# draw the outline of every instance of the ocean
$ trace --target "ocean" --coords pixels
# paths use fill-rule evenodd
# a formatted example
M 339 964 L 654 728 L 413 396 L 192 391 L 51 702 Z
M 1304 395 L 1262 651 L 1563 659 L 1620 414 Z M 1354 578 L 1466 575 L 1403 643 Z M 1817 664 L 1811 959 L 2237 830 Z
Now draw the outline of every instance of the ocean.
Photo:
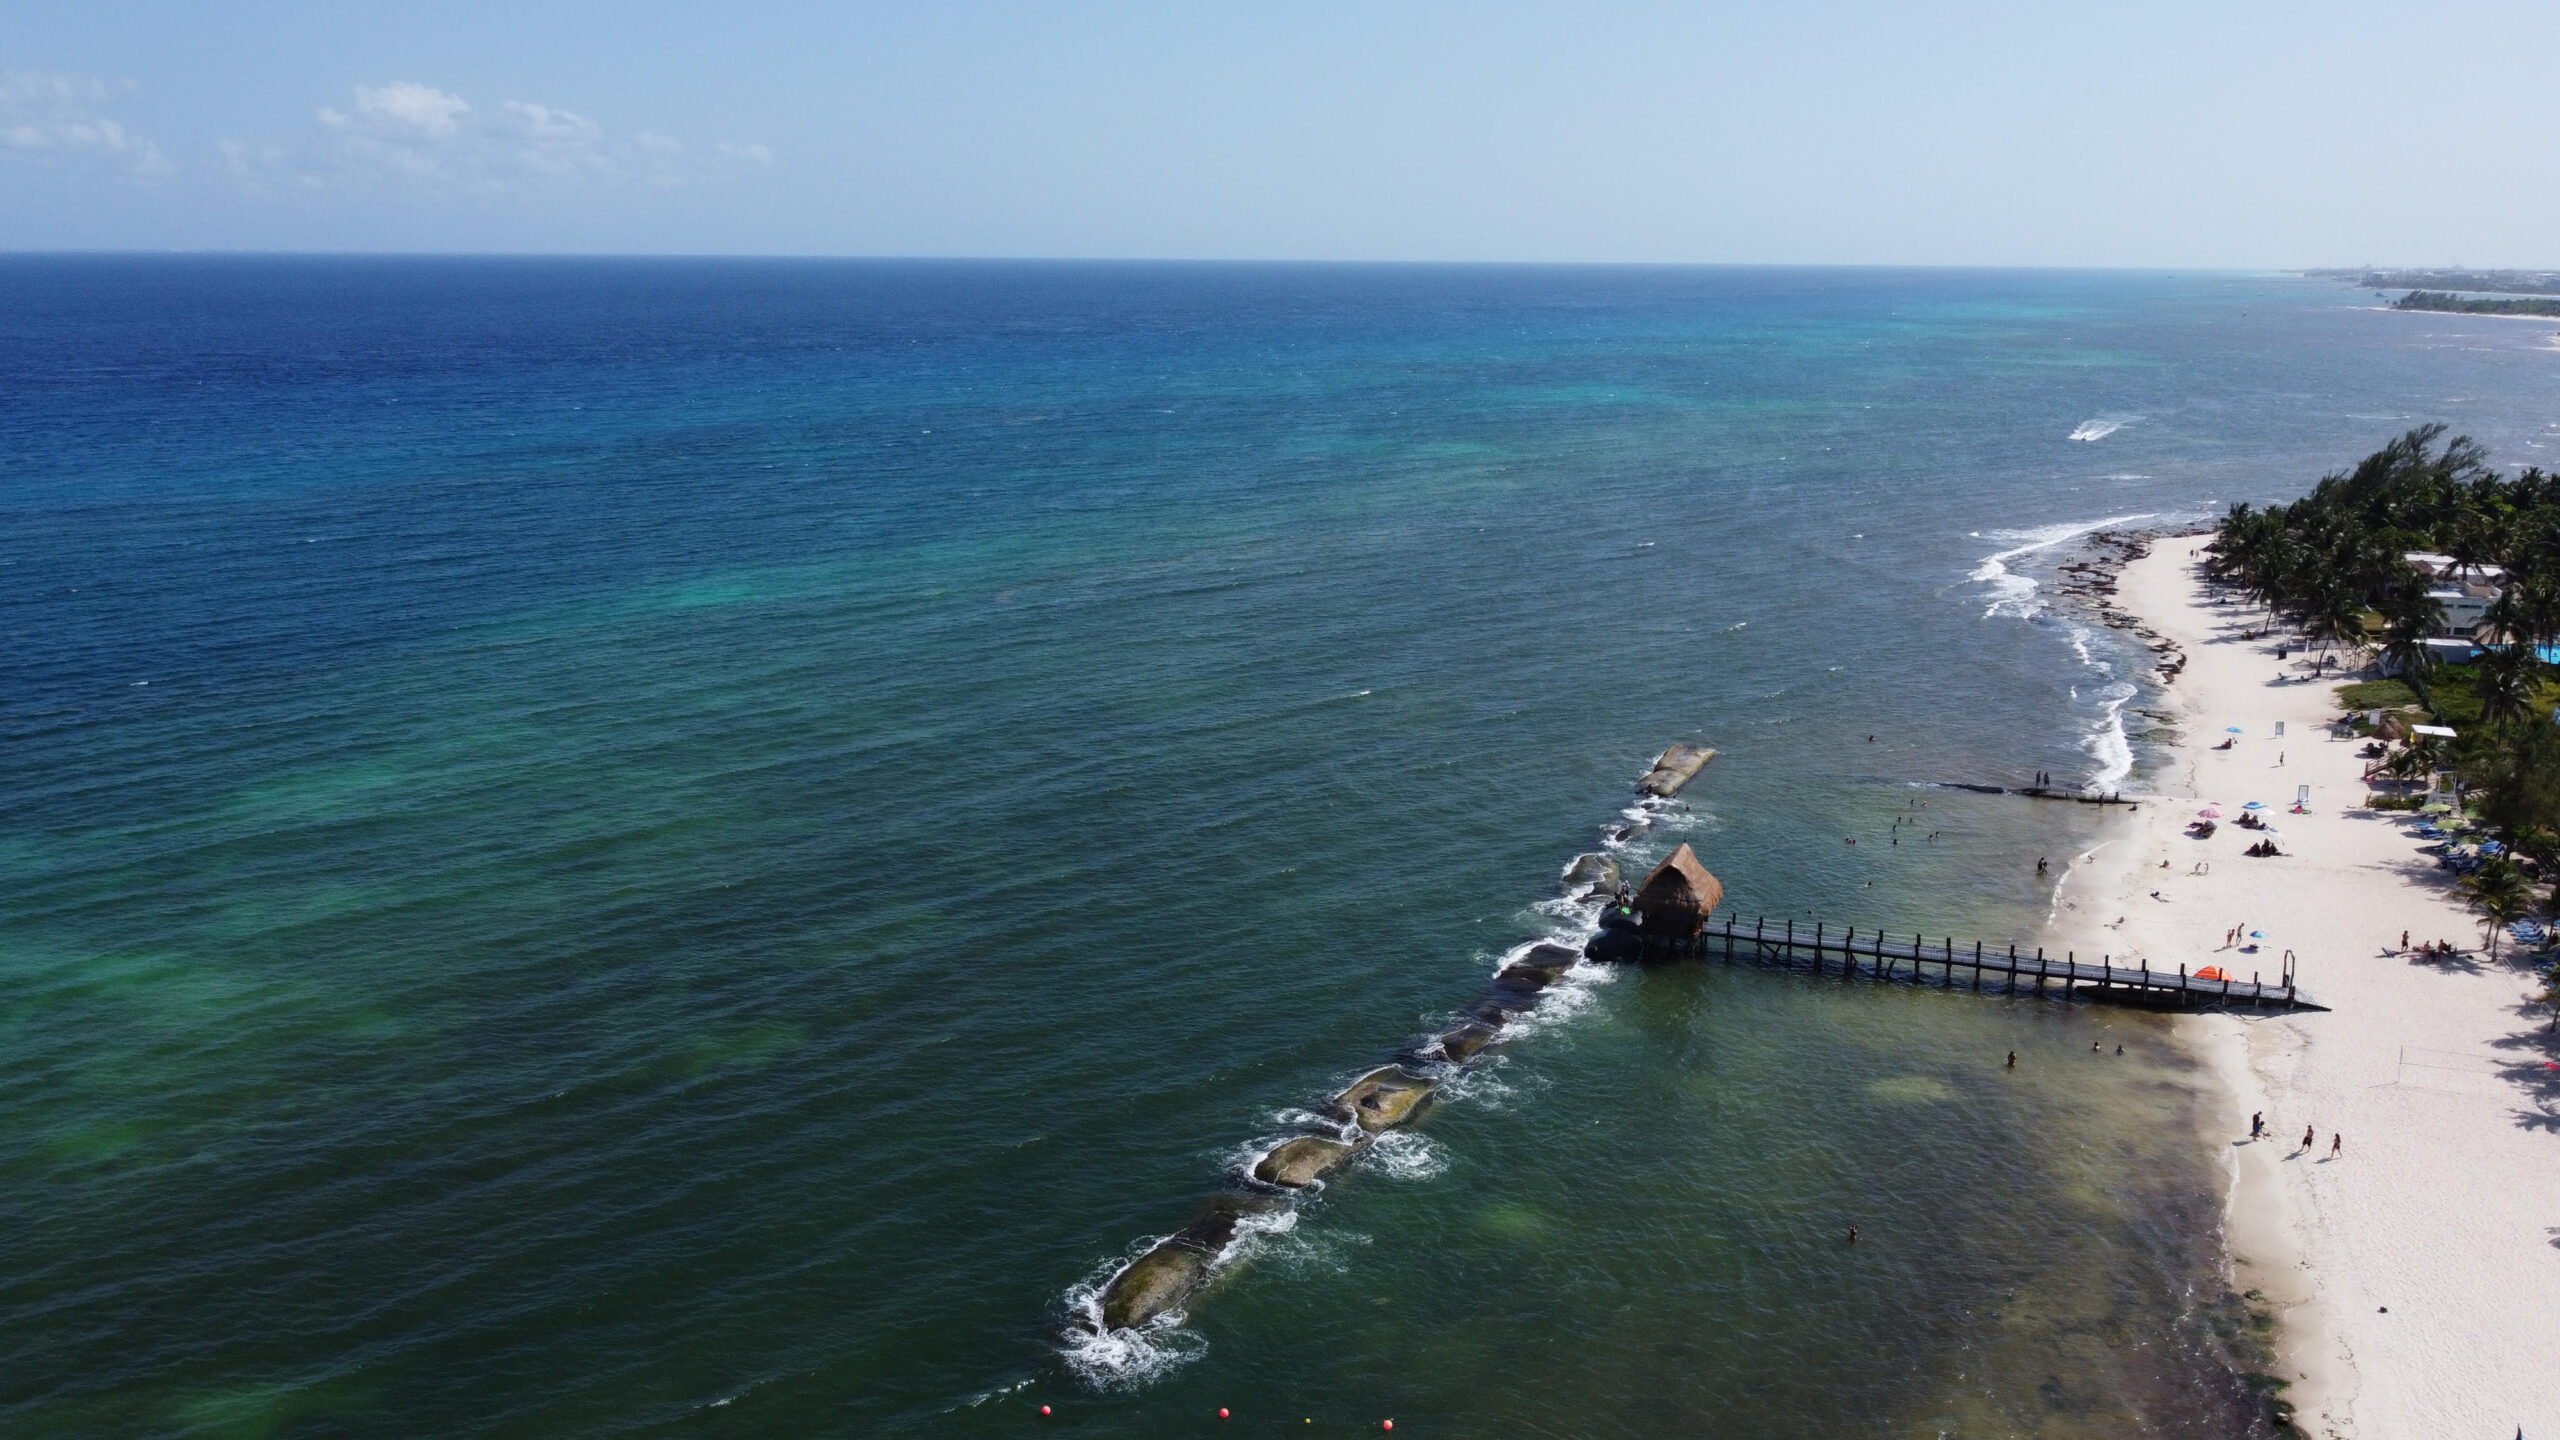
M 1469 1436 L 2240 1435 L 2260 1424 L 2217 1270 L 2220 1176 L 2200 1135 L 2203 1078 L 2157 1016 L 1704 964 L 1576 973 L 1414 1127 L 1251 1233 L 1177 1323 L 1097 1338 L 1081 1323 L 1095 1287 L 1327 1094 L 1471 1002 L 1504 953 L 1588 922 L 1557 894 L 1664 744 L 1707 742 L 1723 753 L 1625 861 L 1693 844 L 1741 915 L 2033 942 L 2052 901 L 2033 864 L 2101 841 L 2095 811 L 1936 788 L 1938 781 L 2141 787 L 2148 730 L 2176 716 L 2122 636 L 2048 603 L 2050 573 L 2094 529 L 2195 525 L 2236 499 L 2285 498 L 2414 424 L 2441 419 L 2519 464 L 2560 453 L 2560 359 L 2545 321 L 2379 312 L 2370 294 L 2279 275 L 1754 269 L 29 256 L 0 259 L 0 1432 L 110 1437 L 1123 1435 L 1268 1431 Z

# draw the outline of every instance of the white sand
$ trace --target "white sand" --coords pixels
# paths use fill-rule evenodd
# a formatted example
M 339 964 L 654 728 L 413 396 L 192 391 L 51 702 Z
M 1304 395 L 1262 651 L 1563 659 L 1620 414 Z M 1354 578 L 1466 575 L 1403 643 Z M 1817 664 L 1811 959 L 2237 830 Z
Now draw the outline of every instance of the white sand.
M 2560 1437 L 2560 1111 L 2538 1097 L 2560 1094 L 2560 1072 L 2541 1068 L 2559 1055 L 2525 970 L 2481 958 L 2481 929 L 2400 817 L 2362 809 L 2360 742 L 2331 736 L 2337 678 L 2307 683 L 2299 661 L 2277 662 L 2274 641 L 2242 641 L 2243 607 L 2212 608 L 2191 558 L 2201 540 L 2175 539 L 2126 569 L 2119 604 L 2183 647 L 2190 663 L 2166 694 L 2187 741 L 2150 788 L 2185 802 L 2141 806 L 2065 885 L 2061 940 L 2072 949 L 2275 977 L 2286 949 L 2298 955 L 2297 983 L 2331 1012 L 2274 1017 L 2201 1016 L 2187 1022 L 2190 1039 L 2228 1083 L 2229 1110 L 2214 1141 L 2233 1177 L 2229 1237 L 2239 1287 L 2261 1289 L 2283 1314 L 2284 1365 L 2303 1427 L 2312 1434 L 2363 1437 Z M 2202 842 L 2182 833 L 2203 801 L 2267 803 L 2287 857 L 2252 860 L 2240 852 L 2258 836 L 2230 824 Z M 2470 961 L 2434 965 L 2391 954 L 2405 928 L 2414 941 L 2451 940 L 2471 948 Z M 2225 932 L 2242 923 L 2266 935 L 2255 955 L 2224 947 Z M 2311 785 L 2311 815 L 2287 814 L 2299 784 Z M 2266 1113 L 2268 1138 L 2246 1141 L 2250 1112 Z M 2211 751 L 2230 724 L 2244 729 L 2235 750 Z M 2306 1123 L 2318 1131 L 2309 1153 L 2298 1147 Z

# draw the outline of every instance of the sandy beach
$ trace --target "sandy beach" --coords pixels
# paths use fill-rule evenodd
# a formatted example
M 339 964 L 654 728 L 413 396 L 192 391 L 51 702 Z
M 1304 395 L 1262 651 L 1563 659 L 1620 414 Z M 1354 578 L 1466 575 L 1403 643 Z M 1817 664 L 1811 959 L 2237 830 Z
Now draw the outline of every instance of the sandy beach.
M 2183 1022 L 2190 1042 L 2225 1083 L 2212 1143 L 2229 1169 L 2228 1235 L 2236 1288 L 2259 1292 L 2281 1318 L 2282 1371 L 2307 1434 L 2363 1437 L 2560 1435 L 2560 1067 L 2560 1049 L 2523 967 L 2486 957 L 2479 925 L 2400 815 L 2363 809 L 2361 742 L 2332 733 L 2337 675 L 2313 681 L 2300 654 L 2279 662 L 2275 641 L 2242 638 L 2256 611 L 2212 601 L 2196 567 L 2202 537 L 2164 539 L 2124 570 L 2116 603 L 2183 651 L 2189 662 L 2164 694 L 2184 740 L 2147 787 L 2165 800 L 2126 817 L 2063 881 L 2056 927 L 2072 949 L 2275 977 L 2292 951 L 2301 989 L 2330 1010 L 2285 1016 L 2203 1015 Z M 2258 835 L 2228 823 L 2201 841 L 2184 829 L 2208 800 L 2232 815 L 2261 800 L 2287 854 L 2275 859 L 2243 855 Z M 2403 930 L 2413 942 L 2453 940 L 2464 955 L 2431 963 L 2398 952 Z M 2235 926 L 2264 934 L 2253 954 L 2227 942 Z M 2265 1136 L 2249 1139 L 2251 1114 L 2265 1114 Z M 2309 814 L 2288 813 L 2306 784 Z

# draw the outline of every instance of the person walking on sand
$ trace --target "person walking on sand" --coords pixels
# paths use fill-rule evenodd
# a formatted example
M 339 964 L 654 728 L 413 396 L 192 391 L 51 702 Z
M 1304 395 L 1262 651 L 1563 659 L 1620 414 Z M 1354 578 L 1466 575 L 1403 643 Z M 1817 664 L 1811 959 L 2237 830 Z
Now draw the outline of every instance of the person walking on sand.
M 2017 1056 L 2015 1050 L 2010 1050 L 2007 1055 L 2006 1069 L 2015 1070 L 2017 1063 Z
M 2253 1112 L 2251 1123 L 2250 1139 L 2254 1141 L 2262 1136 L 2264 1129 L 2264 1121 L 2263 1112 Z
M 2306 1131 L 2300 1146 L 2301 1151 L 2307 1152 L 2314 1148 L 2316 1141 L 2316 1135 L 2314 1127 L 2306 1124 Z
M 2331 1159 L 2340 1158 L 2343 1138 L 2341 1133 L 2333 1133 L 2333 1142 L 2330 1154 Z

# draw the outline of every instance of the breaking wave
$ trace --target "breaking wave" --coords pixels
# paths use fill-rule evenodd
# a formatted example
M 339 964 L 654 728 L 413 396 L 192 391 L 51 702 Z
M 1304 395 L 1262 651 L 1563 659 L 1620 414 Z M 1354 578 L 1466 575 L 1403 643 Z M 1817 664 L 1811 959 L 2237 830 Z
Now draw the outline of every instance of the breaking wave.
M 1987 539 L 2021 542 L 1983 559 L 1968 576 L 1969 581 L 1989 586 L 1992 594 L 1983 618 L 2007 615 L 2025 619 L 2042 607 L 2036 597 L 2040 587 L 2036 579 L 2013 572 L 2008 563 L 2104 529 L 2155 518 L 2155 512 L 2144 512 L 2085 522 L 2069 522 L 2026 530 L 1988 532 Z

